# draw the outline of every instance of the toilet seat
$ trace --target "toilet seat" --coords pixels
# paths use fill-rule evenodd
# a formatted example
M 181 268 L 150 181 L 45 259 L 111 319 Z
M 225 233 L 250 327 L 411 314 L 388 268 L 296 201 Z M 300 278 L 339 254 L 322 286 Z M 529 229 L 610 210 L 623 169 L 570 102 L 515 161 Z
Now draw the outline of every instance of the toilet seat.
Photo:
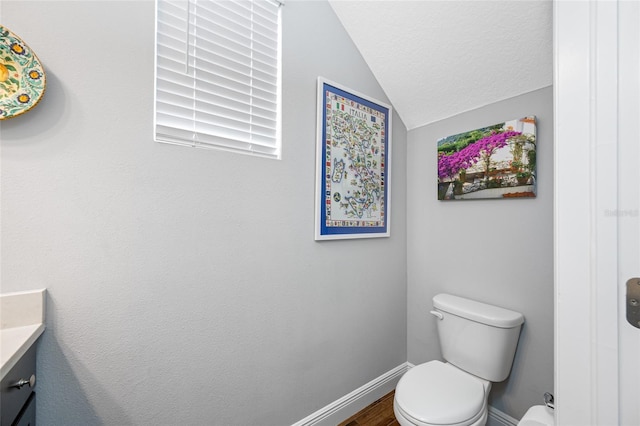
M 441 425 L 454 426 L 465 426 L 476 424 L 480 418 L 486 417 L 486 402 L 490 383 L 464 372 L 453 366 L 439 361 L 433 361 L 417 366 L 405 373 L 396 387 L 394 406 L 398 413 L 414 425 L 423 426 Z

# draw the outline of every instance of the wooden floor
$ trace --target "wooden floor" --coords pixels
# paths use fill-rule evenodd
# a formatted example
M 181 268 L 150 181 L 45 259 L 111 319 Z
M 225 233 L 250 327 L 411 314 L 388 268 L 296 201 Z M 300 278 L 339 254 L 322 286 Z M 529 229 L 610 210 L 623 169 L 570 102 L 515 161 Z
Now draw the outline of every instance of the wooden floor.
M 392 392 L 386 395 L 338 425 L 339 426 L 400 426 L 395 418 L 393 410 L 394 390 Z

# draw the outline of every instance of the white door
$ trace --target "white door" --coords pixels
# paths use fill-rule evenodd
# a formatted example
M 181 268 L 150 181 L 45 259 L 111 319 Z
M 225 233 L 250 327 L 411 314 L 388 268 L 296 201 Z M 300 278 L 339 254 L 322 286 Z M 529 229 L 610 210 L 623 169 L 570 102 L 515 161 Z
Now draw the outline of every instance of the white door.
M 639 426 L 640 422 L 640 331 L 626 321 L 626 283 L 629 278 L 640 277 L 640 123 L 640 2 L 625 0 L 570 1 L 556 0 L 554 4 L 555 184 L 555 371 L 556 420 L 558 425 Z
M 627 319 L 626 311 L 630 307 L 626 296 L 627 290 L 627 282 L 631 277 L 640 278 L 640 28 L 640 3 L 635 1 L 620 2 L 619 11 L 619 152 L 619 179 L 618 183 L 619 195 L 617 216 L 619 231 L 619 300 L 620 312 L 619 320 L 620 425 L 640 425 L 640 317 Z M 634 280 L 628 284 L 633 288 L 631 297 L 640 303 L 640 280 Z

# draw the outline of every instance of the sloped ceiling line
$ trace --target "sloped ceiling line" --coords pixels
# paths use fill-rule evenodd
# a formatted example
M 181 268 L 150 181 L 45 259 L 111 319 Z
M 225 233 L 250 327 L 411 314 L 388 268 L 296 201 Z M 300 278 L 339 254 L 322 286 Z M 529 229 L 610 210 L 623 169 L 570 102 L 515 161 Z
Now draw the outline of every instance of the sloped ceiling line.
M 552 0 L 509 0 L 477 1 L 473 0 L 423 1 L 329 0 L 330 4 L 369 66 L 401 118 L 409 130 L 470 110 L 551 85 L 553 76 L 552 33 Z

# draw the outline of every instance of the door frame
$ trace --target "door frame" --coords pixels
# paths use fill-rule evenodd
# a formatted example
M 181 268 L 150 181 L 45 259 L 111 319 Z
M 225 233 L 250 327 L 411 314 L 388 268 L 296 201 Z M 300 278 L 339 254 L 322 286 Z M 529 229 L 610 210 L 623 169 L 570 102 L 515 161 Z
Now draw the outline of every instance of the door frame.
M 554 194 L 555 366 L 556 425 L 618 425 L 620 416 L 619 397 L 618 327 L 618 240 L 617 229 L 618 181 L 618 1 L 578 1 L 554 0 L 554 190 Z

